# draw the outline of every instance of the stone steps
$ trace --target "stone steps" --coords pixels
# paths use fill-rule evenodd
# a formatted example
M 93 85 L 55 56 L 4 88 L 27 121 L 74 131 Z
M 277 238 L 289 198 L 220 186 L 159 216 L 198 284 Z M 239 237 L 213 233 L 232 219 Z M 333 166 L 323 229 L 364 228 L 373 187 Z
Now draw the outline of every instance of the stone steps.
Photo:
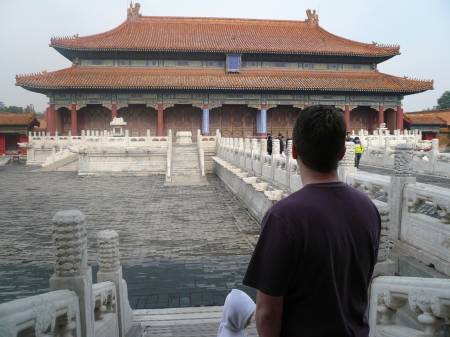
M 211 307 L 195 307 L 181 308 L 133 310 L 133 319 L 134 323 L 139 323 L 144 331 L 142 337 L 164 336 L 195 337 L 201 336 L 210 337 L 216 337 L 222 315 L 223 306 L 213 306 Z M 247 329 L 249 336 L 258 336 L 253 318 L 251 325 Z
M 201 182 L 200 175 L 200 171 L 198 161 L 198 157 L 197 148 L 194 146 L 181 146 L 175 147 L 174 145 L 172 152 L 172 168 L 171 175 L 172 183 L 197 183 Z

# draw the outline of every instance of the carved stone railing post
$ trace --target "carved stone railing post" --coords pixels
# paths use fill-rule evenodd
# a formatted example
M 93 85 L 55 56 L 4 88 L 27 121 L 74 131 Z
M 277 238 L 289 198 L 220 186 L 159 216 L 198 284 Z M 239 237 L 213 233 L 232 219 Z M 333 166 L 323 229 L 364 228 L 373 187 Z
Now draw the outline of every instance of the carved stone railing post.
M 261 149 L 260 154 L 261 152 L 261 157 L 262 157 L 268 154 L 267 149 L 267 139 L 261 139 L 260 146 L 261 144 Z
M 98 254 L 99 270 L 97 274 L 97 279 L 99 283 L 102 282 L 110 281 L 114 283 L 116 287 L 117 308 L 119 328 L 119 336 L 124 337 L 132 324 L 132 312 L 129 303 L 128 298 L 126 281 L 123 278 L 122 273 L 122 269 L 119 258 L 119 237 L 117 232 L 113 230 L 105 230 L 100 232 L 99 231 L 97 244 L 98 250 Z
M 394 166 L 395 176 L 391 177 L 391 192 L 389 193 L 390 197 L 390 220 L 391 218 L 390 234 L 391 238 L 400 240 L 403 199 L 404 188 L 406 184 L 416 184 L 416 178 L 412 176 L 413 154 L 413 146 L 409 143 L 404 143 L 396 145 L 395 151 Z
M 439 154 L 439 140 L 437 139 L 432 139 L 431 144 L 431 150 L 429 153 L 430 170 L 431 174 L 435 172 L 436 163 L 438 154 Z
M 94 305 L 92 287 L 92 271 L 90 266 L 87 266 L 87 252 L 86 219 L 84 214 L 77 210 L 67 210 L 56 213 L 52 220 L 53 226 L 54 274 L 50 279 L 50 291 L 69 289 L 76 292 L 79 298 L 80 308 L 81 328 L 83 336 L 94 336 Z
M 280 140 L 278 139 L 273 139 L 272 142 L 272 157 L 271 164 L 272 162 L 271 171 L 271 175 L 270 179 L 273 181 L 274 180 L 276 165 L 276 159 L 280 157 Z
M 346 152 L 343 158 L 339 163 L 338 171 L 339 179 L 344 182 L 347 182 L 347 177 L 349 173 L 353 173 L 357 172 L 357 170 L 355 166 L 355 148 L 354 150 L 355 144 L 352 142 L 345 142 Z

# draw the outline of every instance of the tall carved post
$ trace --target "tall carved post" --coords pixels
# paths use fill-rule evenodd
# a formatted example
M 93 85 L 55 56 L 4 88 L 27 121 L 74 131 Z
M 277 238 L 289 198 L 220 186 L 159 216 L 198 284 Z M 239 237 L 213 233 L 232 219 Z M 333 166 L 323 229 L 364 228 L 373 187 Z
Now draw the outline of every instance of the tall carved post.
M 77 119 L 77 105 L 75 104 L 71 104 L 71 130 L 72 136 L 78 136 Z
M 250 140 L 249 138 L 245 138 L 244 141 L 244 151 L 250 151 L 251 149 L 251 145 Z
M 164 126 L 163 115 L 164 108 L 162 103 L 158 104 L 157 124 L 157 136 L 161 137 L 162 136 L 164 135 L 163 124 Z
M 82 336 L 94 336 L 94 304 L 92 288 L 92 271 L 90 266 L 87 266 L 87 252 L 86 219 L 84 214 L 77 210 L 58 211 L 52 220 L 53 226 L 53 234 L 54 274 L 50 279 L 50 291 L 69 289 L 76 292 L 79 298 Z
M 390 208 L 391 221 L 390 234 L 391 238 L 396 239 L 400 239 L 403 201 L 404 188 L 406 184 L 416 184 L 416 178 L 412 176 L 413 154 L 413 147 L 411 143 L 404 143 L 402 144 L 398 144 L 395 149 L 394 166 L 395 176 L 391 177 L 390 182 L 391 187 L 389 204 Z
M 345 142 L 346 151 L 344 156 L 343 158 L 339 163 L 338 169 L 338 173 L 339 179 L 344 182 L 348 181 L 347 180 L 347 177 L 349 173 L 354 173 L 358 170 L 355 166 L 355 148 L 354 150 L 355 144 L 352 142 Z
M 439 153 L 439 140 L 437 139 L 432 139 L 431 151 L 429 153 L 429 159 L 431 167 L 430 168 L 431 172 L 434 173 L 436 164 L 437 156 Z
M 278 139 L 273 139 L 272 142 L 272 151 L 271 170 L 271 178 L 272 182 L 274 180 L 274 176 L 276 165 L 276 159 L 280 157 L 280 140 Z
M 267 149 L 267 139 L 261 139 L 260 146 L 261 144 L 261 148 L 260 152 L 261 156 L 261 160 L 263 160 L 262 158 L 263 156 L 268 154 Z
M 129 304 L 128 298 L 126 281 L 123 279 L 122 270 L 119 259 L 119 236 L 117 232 L 113 230 L 106 230 L 99 232 L 97 242 L 99 261 L 99 270 L 97 274 L 98 283 L 109 281 L 113 282 L 116 286 L 117 301 L 119 330 L 119 336 L 124 337 L 132 324 L 132 311 Z

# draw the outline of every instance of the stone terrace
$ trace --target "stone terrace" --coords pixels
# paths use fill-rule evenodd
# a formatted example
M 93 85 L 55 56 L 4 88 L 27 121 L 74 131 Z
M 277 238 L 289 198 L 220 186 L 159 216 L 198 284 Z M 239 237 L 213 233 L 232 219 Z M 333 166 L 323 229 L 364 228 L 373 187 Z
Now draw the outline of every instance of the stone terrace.
M 121 261 L 128 286 L 130 303 L 133 309 L 213 305 L 223 305 L 224 298 L 232 288 L 241 288 L 254 297 L 254 291 L 240 284 L 259 232 L 259 226 L 224 187 L 215 175 L 208 175 L 209 185 L 164 187 L 164 176 L 136 177 L 79 177 L 76 172 L 40 172 L 33 168 L 22 165 L 0 166 L 0 248 L 0 303 L 49 291 L 48 281 L 53 272 L 50 219 L 59 210 L 77 209 L 84 213 L 88 220 L 89 264 L 94 266 L 94 276 L 96 271 L 96 236 L 98 231 L 106 229 L 116 230 L 119 234 Z

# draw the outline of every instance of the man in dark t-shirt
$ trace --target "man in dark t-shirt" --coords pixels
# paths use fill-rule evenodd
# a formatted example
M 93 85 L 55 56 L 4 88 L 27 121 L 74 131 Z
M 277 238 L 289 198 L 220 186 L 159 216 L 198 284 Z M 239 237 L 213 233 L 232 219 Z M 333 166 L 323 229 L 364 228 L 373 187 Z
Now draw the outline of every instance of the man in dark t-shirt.
M 303 188 L 272 206 L 263 218 L 261 234 L 244 278 L 243 283 L 258 290 L 257 297 L 256 323 L 260 336 L 342 337 L 346 336 L 367 337 L 370 331 L 365 313 L 367 308 L 368 296 L 367 290 L 377 258 L 381 223 L 378 211 L 370 199 L 363 193 L 340 181 L 337 175 L 337 167 L 345 152 L 346 125 L 342 110 L 323 106 L 311 106 L 302 111 L 297 118 L 293 132 L 293 156 L 299 165 Z

